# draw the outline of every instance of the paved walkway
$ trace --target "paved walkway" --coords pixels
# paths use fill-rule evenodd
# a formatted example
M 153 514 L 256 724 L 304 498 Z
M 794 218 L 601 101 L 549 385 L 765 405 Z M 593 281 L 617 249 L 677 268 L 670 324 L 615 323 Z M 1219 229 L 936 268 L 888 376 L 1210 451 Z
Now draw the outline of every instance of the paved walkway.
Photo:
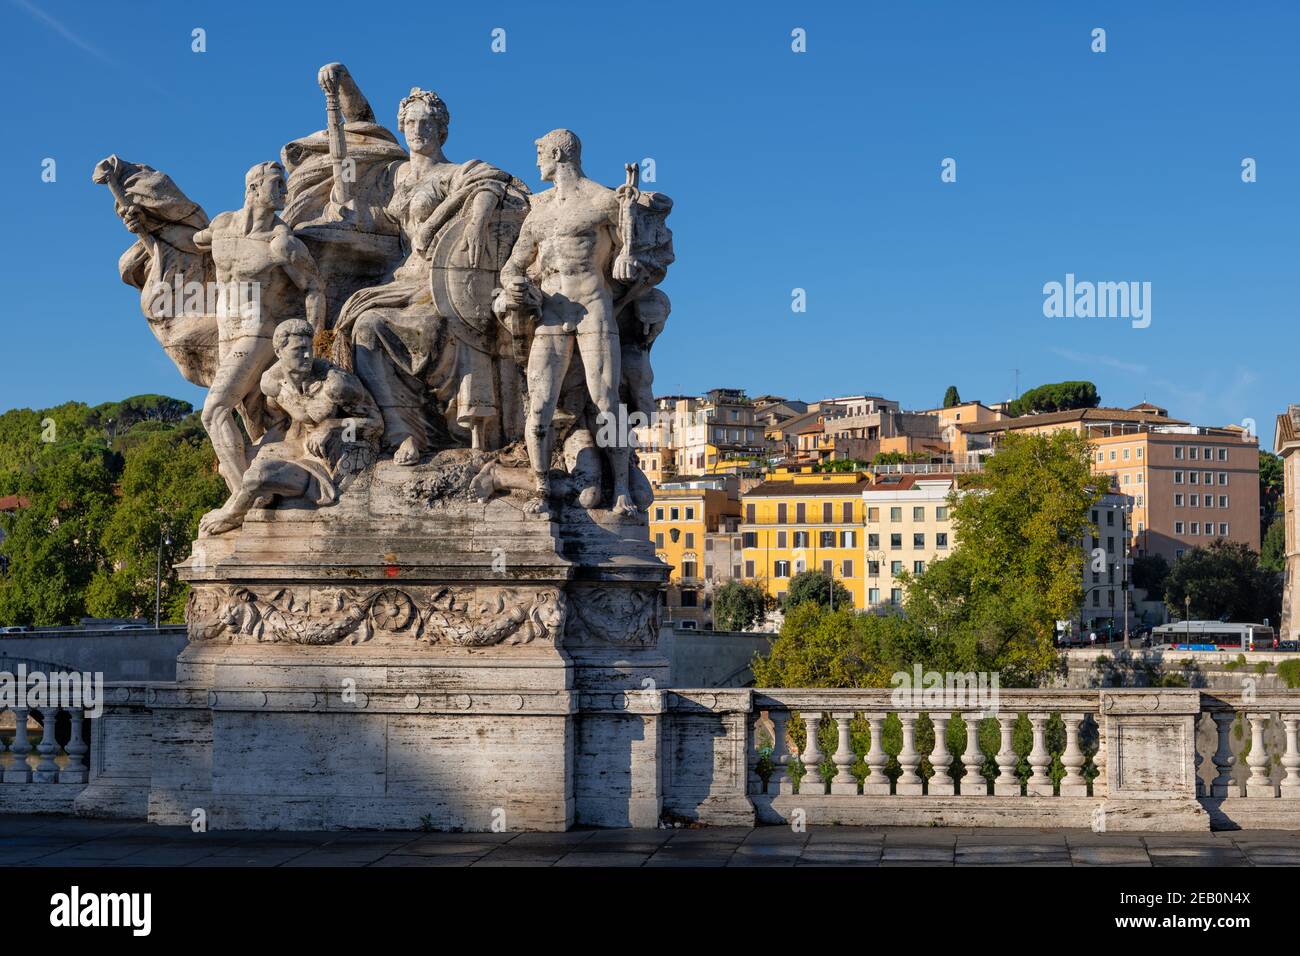
M 197 835 L 186 828 L 44 816 L 0 815 L 0 867 L 9 866 L 682 866 L 906 865 L 1189 866 L 1300 865 L 1300 831 L 1243 831 L 1181 834 L 1095 833 L 1085 830 L 811 827 L 803 834 L 784 827 L 644 830 L 581 830 L 564 833 L 489 833 L 220 831 Z

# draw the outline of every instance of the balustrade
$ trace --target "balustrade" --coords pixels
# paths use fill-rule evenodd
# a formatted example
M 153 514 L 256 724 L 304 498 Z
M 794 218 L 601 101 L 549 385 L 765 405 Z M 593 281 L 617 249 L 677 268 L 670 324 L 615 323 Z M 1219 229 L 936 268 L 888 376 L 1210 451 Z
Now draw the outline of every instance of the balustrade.
M 9 733 L 8 742 L 0 736 L 0 753 L 7 753 L 8 759 L 0 776 L 0 784 L 86 784 L 88 777 L 87 757 L 90 750 L 84 739 L 86 719 L 82 708 L 59 708 L 51 706 L 44 708 L 13 707 L 0 710 L 0 726 L 6 727 L 12 719 L 12 730 L 0 730 L 0 734 Z M 58 742 L 58 714 L 68 715 L 69 736 L 65 746 Z M 32 732 L 39 727 L 39 741 L 33 746 Z M 31 766 L 33 755 L 37 764 Z
M 1223 805 L 1230 805 L 1241 799 L 1265 806 L 1277 801 L 1300 800 L 1300 743 L 1297 739 L 1297 730 L 1300 726 L 1300 695 L 1283 692 L 1212 691 L 1202 692 L 1203 708 L 1209 719 L 1198 726 L 1197 747 L 1197 782 L 1203 795 Z M 1248 818 L 1250 810 L 1246 815 L 1233 821 L 1239 823 Z
M 1103 764 L 1104 743 L 1084 739 L 1089 721 L 1098 719 L 1099 695 L 1094 691 L 1007 691 L 997 707 L 948 701 L 941 707 L 896 707 L 889 691 L 811 690 L 757 690 L 751 719 L 755 727 L 772 725 L 778 738 L 764 767 L 757 752 L 748 767 L 751 793 L 774 795 L 792 794 L 789 769 L 791 743 L 785 739 L 792 719 L 803 724 L 804 741 L 799 759 L 804 770 L 799 795 L 847 799 L 866 797 L 977 799 L 991 797 L 1043 798 L 1095 796 L 1093 782 Z M 981 721 L 988 716 L 998 723 L 998 745 L 990 752 L 997 767 L 991 783 L 984 773 L 986 753 L 979 739 Z M 965 728 L 965 748 L 949 744 L 949 733 L 957 724 Z M 835 735 L 818 739 L 824 717 L 834 722 Z M 1029 776 L 1022 781 L 1021 766 L 1028 763 Z

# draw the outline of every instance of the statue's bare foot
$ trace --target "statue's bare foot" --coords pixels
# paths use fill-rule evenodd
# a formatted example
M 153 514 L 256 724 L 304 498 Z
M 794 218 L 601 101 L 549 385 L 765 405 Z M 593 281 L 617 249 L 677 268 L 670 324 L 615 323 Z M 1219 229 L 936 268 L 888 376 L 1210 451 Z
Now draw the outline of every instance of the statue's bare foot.
M 525 514 L 544 516 L 548 517 L 552 515 L 550 504 L 551 487 L 548 478 L 538 477 L 534 492 L 523 509 Z
M 200 522 L 199 528 L 200 536 L 211 536 L 218 535 L 238 527 L 242 522 L 241 517 L 230 514 L 223 509 L 217 509 L 203 516 Z
M 636 505 L 631 502 L 629 493 L 617 494 L 611 510 L 614 514 L 622 516 L 634 516 L 638 514 L 639 510 Z
M 413 466 L 419 462 L 421 455 L 413 436 L 408 436 L 401 444 L 396 451 L 393 459 L 396 464 L 403 466 Z

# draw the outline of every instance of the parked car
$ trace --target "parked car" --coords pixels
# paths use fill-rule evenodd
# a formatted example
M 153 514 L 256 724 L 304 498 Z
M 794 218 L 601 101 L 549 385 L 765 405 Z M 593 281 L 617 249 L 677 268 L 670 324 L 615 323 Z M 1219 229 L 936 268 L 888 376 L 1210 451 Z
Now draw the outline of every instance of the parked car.
M 1278 642 L 1277 650 L 1282 651 L 1300 651 L 1300 641 L 1290 640 L 1284 640 Z
M 122 631 L 125 630 L 144 630 L 149 629 L 149 625 L 137 624 L 126 624 L 117 626 L 114 630 Z
M 8 626 L 0 628 L 0 634 L 7 634 L 26 633 L 32 631 L 32 627 L 25 625 L 18 625 L 16 626 Z

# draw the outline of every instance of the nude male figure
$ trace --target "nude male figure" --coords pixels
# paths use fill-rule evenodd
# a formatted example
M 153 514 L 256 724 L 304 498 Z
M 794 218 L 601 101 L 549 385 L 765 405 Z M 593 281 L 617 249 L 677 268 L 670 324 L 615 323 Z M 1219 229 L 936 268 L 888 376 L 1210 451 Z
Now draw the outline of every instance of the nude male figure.
M 498 310 L 528 308 L 541 292 L 541 312 L 528 357 L 527 374 L 529 406 L 525 437 L 538 495 L 529 510 L 545 514 L 550 491 L 549 473 L 554 439 L 552 423 L 575 345 L 581 356 L 589 394 L 603 421 L 617 421 L 621 370 L 620 338 L 608 276 L 630 283 L 637 274 L 636 260 L 617 254 L 623 186 L 613 191 L 585 177 L 580 165 L 581 143 L 571 130 L 556 129 L 536 141 L 540 177 L 555 186 L 536 195 L 510 258 L 499 273 L 502 287 Z M 604 448 L 614 480 L 613 512 L 630 515 L 637 513 L 628 489 L 629 447 L 618 428 L 615 446 Z
M 201 250 L 211 249 L 222 306 L 218 311 L 218 366 L 204 404 L 201 417 L 218 457 L 220 473 L 233 493 L 238 490 L 248 463 L 248 450 L 233 413 L 237 406 L 260 407 L 260 378 L 275 360 L 271 337 L 278 322 L 304 314 L 317 332 L 323 331 L 326 315 L 324 283 L 308 250 L 276 213 L 284 207 L 286 188 L 284 169 L 276 162 L 257 164 L 246 173 L 245 205 L 239 210 L 218 214 L 208 227 L 194 234 L 194 244 Z M 252 438 L 261 436 L 262 423 L 246 421 Z

